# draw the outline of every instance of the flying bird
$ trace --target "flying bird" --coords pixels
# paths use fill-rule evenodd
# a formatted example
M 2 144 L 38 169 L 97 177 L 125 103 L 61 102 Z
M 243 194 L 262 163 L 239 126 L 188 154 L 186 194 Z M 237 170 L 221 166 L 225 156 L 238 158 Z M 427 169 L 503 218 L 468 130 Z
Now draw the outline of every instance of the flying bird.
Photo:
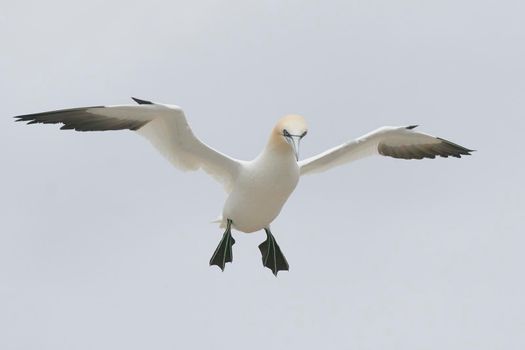
M 195 136 L 181 107 L 132 98 L 138 105 L 97 106 L 68 109 L 25 115 L 16 116 L 16 121 L 23 121 L 29 124 L 40 123 L 49 124 L 62 123 L 61 129 L 72 129 L 78 131 L 132 130 L 145 137 L 176 167 L 182 170 L 203 170 L 222 184 L 227 194 L 219 224 L 225 230 L 219 243 L 210 260 L 210 265 L 215 265 L 224 271 L 225 264 L 233 261 L 232 247 L 235 241 L 231 233 L 232 229 L 246 233 L 262 230 L 266 231 L 266 240 L 259 245 L 263 264 L 277 276 L 278 272 L 289 269 L 289 265 L 270 229 L 270 225 L 279 214 L 283 206 L 296 187 L 301 176 L 321 172 L 366 156 L 379 155 L 405 159 L 417 159 L 430 158 L 469 155 L 474 151 L 444 139 L 415 131 L 416 125 L 393 127 L 382 127 L 356 139 L 337 146 L 310 158 L 299 160 L 299 144 L 307 134 L 308 129 L 304 117 L 297 115 L 288 115 L 279 120 L 271 131 L 267 144 L 258 156 L 250 161 L 239 160 L 222 153 L 207 145 Z

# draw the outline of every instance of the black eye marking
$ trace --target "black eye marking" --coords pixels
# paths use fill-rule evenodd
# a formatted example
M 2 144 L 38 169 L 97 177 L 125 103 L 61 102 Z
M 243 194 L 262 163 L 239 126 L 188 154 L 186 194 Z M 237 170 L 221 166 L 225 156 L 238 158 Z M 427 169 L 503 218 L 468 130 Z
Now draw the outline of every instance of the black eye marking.
M 291 135 L 285 128 L 283 131 L 283 135 L 286 137 L 290 137 Z

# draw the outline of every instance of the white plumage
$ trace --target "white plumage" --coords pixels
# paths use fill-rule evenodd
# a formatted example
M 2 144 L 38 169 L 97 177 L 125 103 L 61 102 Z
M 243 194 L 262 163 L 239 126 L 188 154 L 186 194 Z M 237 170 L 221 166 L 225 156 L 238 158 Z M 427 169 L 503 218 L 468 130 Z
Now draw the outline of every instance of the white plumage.
M 414 131 L 415 126 L 397 127 L 382 127 L 355 140 L 340 145 L 308 159 L 298 161 L 299 142 L 306 135 L 307 127 L 303 117 L 295 115 L 283 117 L 273 128 L 268 143 L 261 153 L 253 161 L 241 161 L 228 156 L 206 145 L 194 135 L 181 108 L 175 106 L 134 99 L 140 105 L 102 106 L 70 109 L 18 116 L 16 120 L 31 123 L 63 123 L 62 129 L 73 129 L 79 131 L 97 131 L 130 129 L 145 137 L 176 167 L 183 170 L 203 170 L 221 183 L 228 194 L 222 213 L 221 226 L 226 227 L 226 231 L 210 263 L 224 268 L 224 263 L 232 261 L 232 246 L 234 241 L 230 233 L 230 226 L 245 233 L 265 229 L 269 239 L 260 245 L 264 265 L 270 268 L 276 275 L 279 270 L 288 270 L 288 264 L 270 231 L 270 224 L 277 217 L 286 201 L 297 185 L 301 175 L 316 173 L 371 155 L 380 155 L 406 159 L 416 159 L 468 155 L 473 151 L 448 141 L 426 134 Z

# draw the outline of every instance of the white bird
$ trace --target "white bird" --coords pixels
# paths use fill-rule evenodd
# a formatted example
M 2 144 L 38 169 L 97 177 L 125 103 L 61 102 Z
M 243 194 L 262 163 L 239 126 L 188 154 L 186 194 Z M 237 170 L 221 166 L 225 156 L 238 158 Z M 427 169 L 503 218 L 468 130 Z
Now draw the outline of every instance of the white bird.
M 231 227 L 246 234 L 264 229 L 268 238 L 259 245 L 264 266 L 268 267 L 277 276 L 278 271 L 290 269 L 288 264 L 269 227 L 297 185 L 301 175 L 321 172 L 366 156 L 379 155 L 405 159 L 416 159 L 468 155 L 473 151 L 446 140 L 413 130 L 417 125 L 397 127 L 382 127 L 355 140 L 345 143 L 302 161 L 298 160 L 299 143 L 307 133 L 307 126 L 303 117 L 296 115 L 286 116 L 279 120 L 271 132 L 268 142 L 260 154 L 250 162 L 232 158 L 208 146 L 196 137 L 188 124 L 182 109 L 177 106 L 157 103 L 133 98 L 139 105 L 100 106 L 68 109 L 18 116 L 16 120 L 31 123 L 63 123 L 62 129 L 73 129 L 79 131 L 132 130 L 145 137 L 176 167 L 183 170 L 203 170 L 221 183 L 228 194 L 222 211 L 221 226 L 226 230 L 210 261 L 210 265 L 218 265 L 223 271 L 226 263 L 233 261 L 232 246 L 235 242 L 231 234 Z

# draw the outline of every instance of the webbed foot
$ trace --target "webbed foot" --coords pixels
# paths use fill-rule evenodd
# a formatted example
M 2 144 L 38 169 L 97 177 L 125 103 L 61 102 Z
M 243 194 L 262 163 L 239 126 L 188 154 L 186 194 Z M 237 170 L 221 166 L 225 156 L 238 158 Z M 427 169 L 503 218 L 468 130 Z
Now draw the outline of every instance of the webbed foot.
M 265 227 L 265 231 L 267 235 L 267 239 L 262 243 L 259 246 L 262 256 L 262 261 L 264 266 L 269 268 L 273 273 L 276 277 L 279 271 L 285 271 L 289 270 L 289 265 L 274 237 L 269 229 Z
M 210 266 L 215 265 L 219 267 L 223 271 L 227 262 L 232 262 L 233 258 L 232 247 L 235 242 L 231 234 L 231 220 L 227 219 L 227 227 L 220 242 L 210 260 Z

